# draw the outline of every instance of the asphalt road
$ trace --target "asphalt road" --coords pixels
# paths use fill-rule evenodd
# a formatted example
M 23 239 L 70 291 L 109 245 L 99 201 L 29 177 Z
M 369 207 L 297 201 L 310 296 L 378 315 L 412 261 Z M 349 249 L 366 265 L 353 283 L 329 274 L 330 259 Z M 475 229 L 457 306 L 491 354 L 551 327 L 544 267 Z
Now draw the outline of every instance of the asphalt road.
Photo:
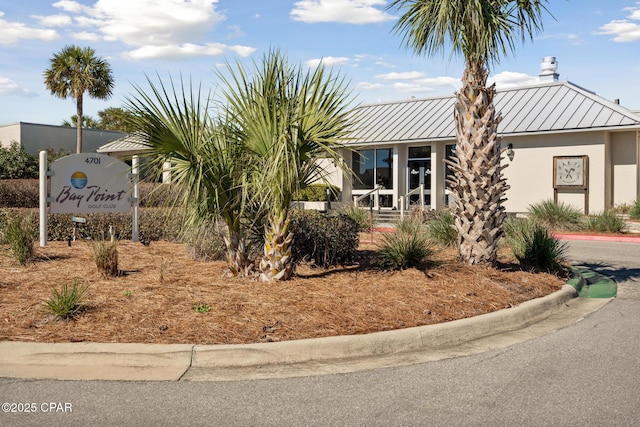
M 506 348 L 477 355 L 422 364 L 357 373 L 286 379 L 228 382 L 103 382 L 40 381 L 0 379 L 0 402 L 15 403 L 16 410 L 31 409 L 31 413 L 0 413 L 0 425 L 5 426 L 176 425 L 263 426 L 411 426 L 415 425 L 456 426 L 507 426 L 636 426 L 640 420 L 640 244 L 571 241 L 569 255 L 573 261 L 614 277 L 619 283 L 619 297 L 577 324 L 548 335 Z

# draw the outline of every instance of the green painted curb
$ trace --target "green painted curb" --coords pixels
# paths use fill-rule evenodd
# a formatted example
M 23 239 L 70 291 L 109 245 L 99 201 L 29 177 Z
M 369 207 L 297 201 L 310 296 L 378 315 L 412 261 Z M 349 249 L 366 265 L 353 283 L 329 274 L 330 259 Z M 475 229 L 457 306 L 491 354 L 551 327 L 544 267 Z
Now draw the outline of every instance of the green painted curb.
M 617 284 L 612 279 L 588 269 L 584 267 L 578 267 L 572 266 L 573 277 L 567 281 L 567 284 L 572 286 L 577 290 L 579 298 L 614 298 L 617 294 Z

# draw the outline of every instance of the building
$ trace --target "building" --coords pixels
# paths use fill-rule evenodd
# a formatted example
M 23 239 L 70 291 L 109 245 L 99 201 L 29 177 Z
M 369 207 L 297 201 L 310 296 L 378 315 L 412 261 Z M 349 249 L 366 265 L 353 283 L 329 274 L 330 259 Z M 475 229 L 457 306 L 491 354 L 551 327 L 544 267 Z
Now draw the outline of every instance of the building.
M 40 151 L 51 148 L 57 151 L 61 149 L 66 152 L 72 153 L 76 153 L 76 141 L 77 129 L 73 127 L 58 126 L 32 123 L 20 122 L 6 125 L 0 125 L 0 146 L 5 147 L 11 146 L 13 142 L 17 142 L 21 146 L 28 152 L 35 155 Z M 95 152 L 103 145 L 122 137 L 127 134 L 117 131 L 111 131 L 92 129 L 83 129 L 83 152 Z
M 559 81 L 555 57 L 546 57 L 542 61 L 538 84 L 498 91 L 495 100 L 496 109 L 504 117 L 498 128 L 507 168 L 503 170 L 509 185 L 505 207 L 508 212 L 525 212 L 531 204 L 551 199 L 573 205 L 588 213 L 599 212 L 618 204 L 631 202 L 640 196 L 640 115 L 572 83 Z M 454 115 L 455 96 L 363 105 L 355 110 L 356 128 L 348 145 L 353 151 L 345 152 L 345 160 L 355 173 L 356 179 L 351 181 L 342 177 L 343 202 L 351 204 L 356 197 L 365 204 L 369 201 L 381 209 L 400 209 L 423 198 L 425 204 L 432 209 L 447 207 L 449 197 L 445 179 L 448 172 L 444 159 L 451 156 L 456 141 Z

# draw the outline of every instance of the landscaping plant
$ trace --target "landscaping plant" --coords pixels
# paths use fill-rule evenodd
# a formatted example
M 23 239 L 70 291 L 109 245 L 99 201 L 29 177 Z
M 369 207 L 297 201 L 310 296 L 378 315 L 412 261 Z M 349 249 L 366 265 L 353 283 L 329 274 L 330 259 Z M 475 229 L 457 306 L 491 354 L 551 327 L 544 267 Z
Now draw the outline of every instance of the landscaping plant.
M 33 244 L 35 233 L 35 229 L 31 216 L 20 216 L 13 214 L 8 216 L 5 228 L 3 240 L 7 242 L 14 256 L 21 265 L 25 265 L 32 259 L 34 252 L 34 248 Z
M 74 280 L 71 285 L 65 283 L 60 290 L 53 289 L 51 297 L 45 301 L 45 307 L 48 311 L 59 319 L 64 320 L 69 320 L 77 317 L 85 308 L 85 301 L 88 289 L 88 285 L 82 286 L 79 284 L 78 280 Z
M 631 219 L 640 219 L 640 198 L 636 199 L 633 205 L 630 210 L 629 214 Z
M 603 213 L 587 217 L 585 221 L 585 226 L 589 231 L 611 233 L 620 233 L 624 231 L 625 227 L 624 219 L 617 215 L 615 211 L 611 209 L 606 211 Z
M 392 270 L 404 269 L 418 266 L 425 258 L 433 253 L 431 240 L 421 222 L 411 218 L 405 218 L 397 224 L 395 232 L 384 234 L 382 238 L 380 253 L 383 267 Z
M 581 229 L 583 225 L 582 221 L 583 215 L 581 211 L 571 205 L 563 203 L 556 203 L 551 200 L 546 200 L 529 206 L 529 218 L 551 230 L 561 231 L 559 230 L 573 231 Z
M 92 254 L 98 270 L 104 277 L 114 277 L 119 275 L 118 264 L 118 259 L 117 240 L 112 241 L 102 238 L 89 240 L 89 244 L 92 250 Z
M 561 267 L 561 263 L 565 260 L 565 254 L 567 249 L 567 245 L 551 235 L 546 227 L 539 223 L 529 219 L 522 219 L 510 218 L 505 223 L 504 227 L 506 239 L 510 246 L 514 255 L 523 267 L 535 268 L 543 270 L 550 271 Z
M 455 227 L 455 218 L 450 212 L 446 210 L 438 211 L 428 220 L 426 225 L 429 234 L 434 241 L 444 246 L 456 247 L 457 243 L 457 231 Z

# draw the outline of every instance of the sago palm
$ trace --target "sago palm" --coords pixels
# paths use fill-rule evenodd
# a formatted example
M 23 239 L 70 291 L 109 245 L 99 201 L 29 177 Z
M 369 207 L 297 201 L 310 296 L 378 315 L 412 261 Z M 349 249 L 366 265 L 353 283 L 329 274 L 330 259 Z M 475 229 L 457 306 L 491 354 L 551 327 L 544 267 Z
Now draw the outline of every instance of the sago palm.
M 81 154 L 82 150 L 83 104 L 84 93 L 87 92 L 91 97 L 99 99 L 107 99 L 111 97 L 114 84 L 114 80 L 110 65 L 106 60 L 95 56 L 95 51 L 90 47 L 82 48 L 72 45 L 64 48 L 50 59 L 50 68 L 44 71 L 45 84 L 52 94 L 63 99 L 70 97 L 76 100 L 77 130 L 76 152 Z
M 503 233 L 502 225 L 506 215 L 503 204 L 508 186 L 502 174 L 500 143 L 497 136 L 501 115 L 494 110 L 495 86 L 487 87 L 488 66 L 499 61 L 500 57 L 514 50 L 516 40 L 529 38 L 542 29 L 541 17 L 545 9 L 546 0 L 393 0 L 388 8 L 403 12 L 395 26 L 395 30 L 404 34 L 403 42 L 417 53 L 432 55 L 443 51 L 449 45 L 453 54 L 461 54 L 465 62 L 462 87 L 456 95 L 457 100 L 454 112 L 457 142 L 455 150 L 455 158 L 450 162 L 454 175 L 448 182 L 455 197 L 455 213 L 460 260 L 470 264 L 494 264 L 497 258 L 497 242 Z
M 187 89 L 182 81 L 178 91 L 173 82 L 168 88 L 161 81 L 157 87 L 148 79 L 151 90 L 149 94 L 136 86 L 137 96 L 128 99 L 128 109 L 132 114 L 135 127 L 148 136 L 149 149 L 144 155 L 151 160 L 150 167 L 156 167 L 170 161 L 171 182 L 179 188 L 181 197 L 176 202 L 187 208 L 189 225 L 195 225 L 205 220 L 222 218 L 227 227 L 228 233 L 225 237 L 229 270 L 233 275 L 248 275 L 251 271 L 251 263 L 248 257 L 249 247 L 243 222 L 244 211 L 247 206 L 247 160 L 243 157 L 245 153 L 223 117 L 212 117 L 209 93 L 203 98 L 200 87 L 196 91 L 190 84 Z
M 325 70 L 323 66 L 304 72 L 299 68 L 290 65 L 284 55 L 278 51 L 272 51 L 265 55 L 261 64 L 255 64 L 255 70 L 251 73 L 238 63 L 236 67 L 227 67 L 231 70 L 229 77 L 220 76 L 226 84 L 225 89 L 231 120 L 238 124 L 238 137 L 246 149 L 255 155 L 254 171 L 251 175 L 255 196 L 268 211 L 268 222 L 266 227 L 264 253 L 260 266 L 262 280 L 269 281 L 290 278 L 293 268 L 293 259 L 291 255 L 293 232 L 290 227 L 289 209 L 294 193 L 312 182 L 325 177 L 325 171 L 318 166 L 317 159 L 321 157 L 331 157 L 338 166 L 343 165 L 339 151 L 348 133 L 350 94 L 343 79 Z

